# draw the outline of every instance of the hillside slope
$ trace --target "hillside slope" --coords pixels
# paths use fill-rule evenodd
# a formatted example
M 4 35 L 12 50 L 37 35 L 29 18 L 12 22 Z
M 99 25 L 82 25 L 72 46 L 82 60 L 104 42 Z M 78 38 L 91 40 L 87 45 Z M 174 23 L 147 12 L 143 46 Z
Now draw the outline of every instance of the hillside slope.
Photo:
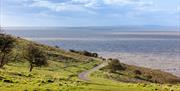
M 43 90 L 44 91 L 142 91 L 163 90 L 180 90 L 179 85 L 180 84 L 173 85 L 169 85 L 165 84 L 165 85 L 151 83 L 147 84 L 144 88 L 144 83 L 130 83 L 118 82 L 106 77 L 101 77 L 103 72 L 108 72 L 108 70 L 101 70 L 93 73 L 94 76 L 90 76 L 91 81 L 87 82 L 82 80 L 78 78 L 78 74 L 82 72 L 90 69 L 102 63 L 102 59 L 100 58 L 89 57 L 84 55 L 63 50 L 64 49 L 52 47 L 29 41 L 20 38 L 12 37 L 16 40 L 12 53 L 11 58 L 7 64 L 5 65 L 3 69 L 0 69 L 0 91 L 13 91 L 11 90 L 18 91 L 39 91 Z M 46 52 L 46 56 L 48 57 L 48 65 L 46 66 L 39 67 L 35 67 L 32 72 L 29 72 L 29 65 L 28 60 L 24 58 L 24 54 L 26 54 L 28 49 L 27 49 L 29 44 L 35 45 L 42 50 Z

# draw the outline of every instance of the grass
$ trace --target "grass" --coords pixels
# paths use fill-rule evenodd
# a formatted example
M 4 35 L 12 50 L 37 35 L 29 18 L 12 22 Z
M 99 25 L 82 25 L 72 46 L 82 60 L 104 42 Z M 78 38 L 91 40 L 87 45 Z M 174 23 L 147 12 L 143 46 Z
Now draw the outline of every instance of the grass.
M 128 82 L 139 83 L 137 82 L 146 83 L 153 83 L 168 84 L 166 83 L 173 84 L 180 84 L 180 77 L 175 76 L 169 73 L 158 70 L 148 69 L 150 68 L 139 67 L 131 65 L 123 64 L 124 63 L 119 63 L 119 65 L 121 65 L 116 67 L 112 65 L 111 62 L 107 66 L 101 69 L 101 71 L 105 72 L 107 72 L 103 74 L 105 77 L 111 79 L 123 82 Z M 121 68 L 119 69 L 117 69 L 117 67 Z M 114 64 L 114 65 L 118 65 L 116 64 L 118 63 Z M 119 62 L 118 60 L 117 62 Z M 123 67 L 123 71 L 122 69 Z M 115 69 L 116 68 L 116 71 Z
M 18 54 L 18 56 L 15 60 L 11 61 L 6 65 L 5 65 L 3 69 L 0 69 L 0 91 L 180 91 L 180 85 L 178 84 L 174 85 L 170 84 L 165 84 L 143 83 L 128 83 L 116 81 L 113 79 L 108 78 L 105 74 L 109 74 L 108 71 L 102 70 L 97 71 L 89 75 L 89 78 L 92 80 L 88 82 L 80 80 L 77 75 L 83 71 L 88 70 L 101 63 L 102 59 L 89 57 L 75 53 L 66 51 L 62 49 L 48 46 L 36 43 L 22 39 L 18 38 L 16 38 L 16 42 L 12 53 L 12 58 Z M 31 43 L 38 46 L 38 47 L 46 52 L 49 59 L 48 58 L 48 63 L 49 65 L 45 67 L 35 67 L 32 72 L 29 72 L 29 64 L 27 60 L 23 58 L 24 53 L 26 53 L 27 45 L 29 44 Z M 129 69 L 134 69 L 132 65 Z
M 92 82 L 98 84 L 102 84 L 104 89 L 106 91 L 105 89 L 109 89 L 107 91 L 180 91 L 180 84 L 173 85 L 171 84 L 163 84 L 147 83 L 127 83 L 116 81 L 117 80 L 108 79 L 102 74 L 106 74 L 102 71 L 97 71 L 88 76 L 90 77 Z
M 9 64 L 5 66 L 5 69 L 1 69 L 0 72 L 0 81 L 1 79 L 0 86 L 0 91 L 4 91 L 13 90 L 17 91 L 30 90 L 48 90 L 46 89 L 53 90 L 62 90 L 75 88 L 81 86 L 85 86 L 89 83 L 86 83 L 77 78 L 78 73 L 84 70 L 89 69 L 95 64 L 98 64 L 98 61 L 97 63 L 92 61 L 93 62 L 85 63 L 72 63 L 70 64 L 57 62 L 53 61 L 49 66 L 51 67 L 47 67 L 35 68 L 34 69 L 32 72 L 28 72 L 28 64 L 26 63 L 19 63 L 13 64 L 15 63 L 9 63 Z M 80 65 L 82 66 L 77 66 Z
M 9 64 L 5 66 L 5 69 L 1 69 L 0 72 L 0 91 L 13 91 L 11 90 L 18 91 L 180 91 L 180 85 L 162 84 L 155 84 L 151 83 L 147 84 L 143 83 L 126 83 L 114 81 L 110 79 L 105 78 L 102 74 L 103 74 L 102 71 L 98 71 L 93 73 L 89 76 L 91 80 L 90 82 L 85 82 L 79 79 L 77 76 L 78 73 L 84 70 L 89 69 L 95 64 L 99 64 L 99 62 L 95 61 L 87 63 L 76 63 L 68 64 L 69 66 L 65 68 L 64 68 L 67 63 L 64 63 L 53 61 L 52 62 L 48 67 L 34 68 L 33 72 L 28 72 L 28 63 L 9 63 Z M 80 65 L 82 66 L 77 66 Z

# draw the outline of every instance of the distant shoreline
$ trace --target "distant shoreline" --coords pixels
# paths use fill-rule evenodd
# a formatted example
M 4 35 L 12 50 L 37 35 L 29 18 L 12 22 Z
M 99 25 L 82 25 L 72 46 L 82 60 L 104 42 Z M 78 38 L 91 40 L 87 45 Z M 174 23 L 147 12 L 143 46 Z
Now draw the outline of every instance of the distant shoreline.
M 33 38 L 29 37 L 25 37 L 23 38 L 28 40 L 35 41 L 48 41 L 59 40 L 63 41 L 64 40 L 68 40 L 66 41 L 71 40 L 75 40 L 84 41 L 82 40 L 87 41 L 106 41 L 110 40 L 108 41 L 113 40 L 132 40 L 130 41 L 137 40 L 180 40 L 176 38 L 172 39 L 165 39 L 161 38 L 163 39 L 157 38 L 143 38 L 145 39 L 139 38 L 113 38 L 109 39 L 103 38 L 97 38 L 99 39 L 95 38 L 62 38 L 64 37 L 60 38 L 54 37 L 56 38 L 51 37 L 47 38 L 49 37 L 45 38 L 47 37 L 42 38 L 44 37 L 37 38 L 39 37 L 34 38 L 36 37 Z

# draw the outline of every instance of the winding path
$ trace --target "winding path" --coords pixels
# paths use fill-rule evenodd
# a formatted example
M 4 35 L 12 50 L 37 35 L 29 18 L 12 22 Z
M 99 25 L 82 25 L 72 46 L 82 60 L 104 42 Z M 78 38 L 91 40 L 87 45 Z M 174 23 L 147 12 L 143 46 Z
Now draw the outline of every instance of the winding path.
M 103 63 L 89 70 L 84 71 L 78 75 L 79 79 L 86 81 L 90 81 L 90 78 L 89 80 L 88 75 L 95 71 L 96 71 L 102 68 L 108 64 L 107 62 L 103 62 Z

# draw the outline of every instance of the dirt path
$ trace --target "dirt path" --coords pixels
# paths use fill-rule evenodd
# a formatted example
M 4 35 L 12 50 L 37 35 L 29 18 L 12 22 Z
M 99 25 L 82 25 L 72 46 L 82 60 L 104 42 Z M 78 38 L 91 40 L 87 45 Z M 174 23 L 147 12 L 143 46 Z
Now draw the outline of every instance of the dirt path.
M 89 70 L 84 71 L 78 75 L 79 79 L 86 81 L 89 81 L 90 79 L 89 80 L 88 75 L 95 71 L 96 71 L 105 66 L 109 63 L 105 62 L 103 62 L 103 63 Z

